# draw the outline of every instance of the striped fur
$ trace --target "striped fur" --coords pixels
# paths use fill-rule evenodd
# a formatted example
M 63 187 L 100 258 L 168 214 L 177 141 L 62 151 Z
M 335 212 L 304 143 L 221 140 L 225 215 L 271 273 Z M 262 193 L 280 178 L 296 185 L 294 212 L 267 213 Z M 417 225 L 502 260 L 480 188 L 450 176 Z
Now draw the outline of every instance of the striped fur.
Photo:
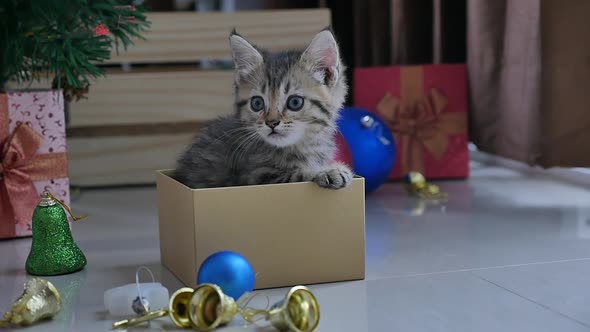
M 336 122 L 347 92 L 347 84 L 343 75 L 345 66 L 341 63 L 337 44 L 330 30 L 324 30 L 317 34 L 305 50 L 292 50 L 274 53 L 255 47 L 234 31 L 230 36 L 230 44 L 235 66 L 235 114 L 218 118 L 211 122 L 200 131 L 186 151 L 177 159 L 176 178 L 191 188 L 202 188 L 312 181 L 323 187 L 335 189 L 346 187 L 352 181 L 352 172 L 345 165 L 334 162 Z M 251 102 L 253 97 L 264 99 L 264 107 L 257 112 Z M 298 102 L 289 103 L 290 98 L 303 98 L 303 105 L 300 110 L 292 109 Z

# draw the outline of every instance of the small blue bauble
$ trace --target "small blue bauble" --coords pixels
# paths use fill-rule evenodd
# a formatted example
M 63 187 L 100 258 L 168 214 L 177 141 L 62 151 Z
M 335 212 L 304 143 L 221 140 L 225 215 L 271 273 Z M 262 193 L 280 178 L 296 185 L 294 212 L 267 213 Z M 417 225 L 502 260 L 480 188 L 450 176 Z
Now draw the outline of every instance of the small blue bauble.
M 368 193 L 373 191 L 388 179 L 389 175 L 393 168 L 396 158 L 396 147 L 394 138 L 384 121 L 375 114 L 359 108 L 351 107 L 342 109 L 340 118 L 338 121 L 338 128 L 348 144 L 352 156 L 354 173 L 365 178 L 365 191 Z
M 226 295 L 230 296 L 236 300 L 246 292 L 250 292 L 254 289 L 255 281 L 255 273 L 253 268 L 249 262 L 240 254 L 230 251 L 220 251 L 209 256 L 201 265 L 198 272 L 197 280 L 197 284 L 210 283 L 218 285 Z

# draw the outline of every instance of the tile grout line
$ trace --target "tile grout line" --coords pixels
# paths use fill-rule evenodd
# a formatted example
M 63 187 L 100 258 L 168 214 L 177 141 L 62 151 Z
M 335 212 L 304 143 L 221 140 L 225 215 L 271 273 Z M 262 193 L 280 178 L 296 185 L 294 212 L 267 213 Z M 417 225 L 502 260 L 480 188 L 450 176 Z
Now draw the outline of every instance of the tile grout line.
M 574 262 L 581 261 L 590 261 L 590 257 L 586 258 L 576 258 L 572 259 L 551 261 L 513 264 L 497 266 L 474 268 L 452 270 L 432 272 L 421 273 L 400 275 L 391 276 L 380 278 L 376 278 L 372 280 L 383 280 L 388 279 L 403 278 L 423 276 L 437 275 L 446 274 L 466 272 L 479 271 L 508 268 L 530 266 L 551 264 L 560 263 Z
M 495 286 L 529 302 L 541 307 L 552 312 L 577 323 L 587 328 L 590 328 L 590 325 L 573 317 L 569 316 L 546 305 L 533 300 L 512 290 L 505 287 L 499 284 L 485 278 L 474 273 L 470 273 L 470 274 L 483 281 Z

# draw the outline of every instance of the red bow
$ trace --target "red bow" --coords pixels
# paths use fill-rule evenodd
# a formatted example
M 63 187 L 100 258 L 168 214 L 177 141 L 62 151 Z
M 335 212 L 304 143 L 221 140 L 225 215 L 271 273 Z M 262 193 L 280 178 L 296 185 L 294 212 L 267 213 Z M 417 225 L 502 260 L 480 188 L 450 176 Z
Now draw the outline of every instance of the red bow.
M 33 182 L 38 180 L 45 179 L 59 178 L 67 176 L 67 158 L 65 153 L 36 154 L 43 142 L 43 136 L 34 131 L 31 127 L 25 124 L 20 124 L 0 145 L 0 223 L 4 229 L 7 224 L 14 229 L 12 221 L 19 223 L 31 221 L 33 211 L 38 202 L 38 194 Z
M 423 73 L 421 67 L 403 67 L 401 71 L 401 86 L 400 97 L 394 96 L 387 92 L 377 105 L 377 111 L 383 118 L 395 135 L 397 145 L 400 150 L 400 157 L 402 173 L 405 174 L 411 171 L 417 171 L 423 173 L 425 169 L 424 156 L 426 150 L 435 158 L 440 159 L 445 153 L 449 143 L 449 135 L 465 133 L 467 129 L 467 119 L 463 113 L 455 112 L 444 112 L 448 102 L 447 97 L 440 91 L 434 88 L 424 93 L 423 88 Z

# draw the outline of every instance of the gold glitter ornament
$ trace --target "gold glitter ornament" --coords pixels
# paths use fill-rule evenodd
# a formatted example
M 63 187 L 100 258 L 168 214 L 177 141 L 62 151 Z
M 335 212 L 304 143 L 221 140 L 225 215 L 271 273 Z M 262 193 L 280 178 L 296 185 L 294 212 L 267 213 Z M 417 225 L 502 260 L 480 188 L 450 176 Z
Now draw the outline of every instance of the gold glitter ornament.
M 66 274 L 78 271 L 84 268 L 87 263 L 86 257 L 75 242 L 72 236 L 68 220 L 64 209 L 71 213 L 70 208 L 64 203 L 48 192 L 44 192 L 40 201 L 33 214 L 32 237 L 31 249 L 26 262 L 26 271 L 31 275 L 49 276 Z M 72 216 L 74 220 L 79 220 L 84 217 L 76 217 Z
M 52 283 L 44 279 L 38 278 L 34 278 L 27 281 L 24 286 L 24 290 L 22 294 L 15 302 L 10 310 L 4 315 L 4 319 L 0 321 L 0 326 L 17 325 L 25 326 L 34 324 L 38 321 L 54 317 L 61 310 L 61 298 L 59 293 Z

